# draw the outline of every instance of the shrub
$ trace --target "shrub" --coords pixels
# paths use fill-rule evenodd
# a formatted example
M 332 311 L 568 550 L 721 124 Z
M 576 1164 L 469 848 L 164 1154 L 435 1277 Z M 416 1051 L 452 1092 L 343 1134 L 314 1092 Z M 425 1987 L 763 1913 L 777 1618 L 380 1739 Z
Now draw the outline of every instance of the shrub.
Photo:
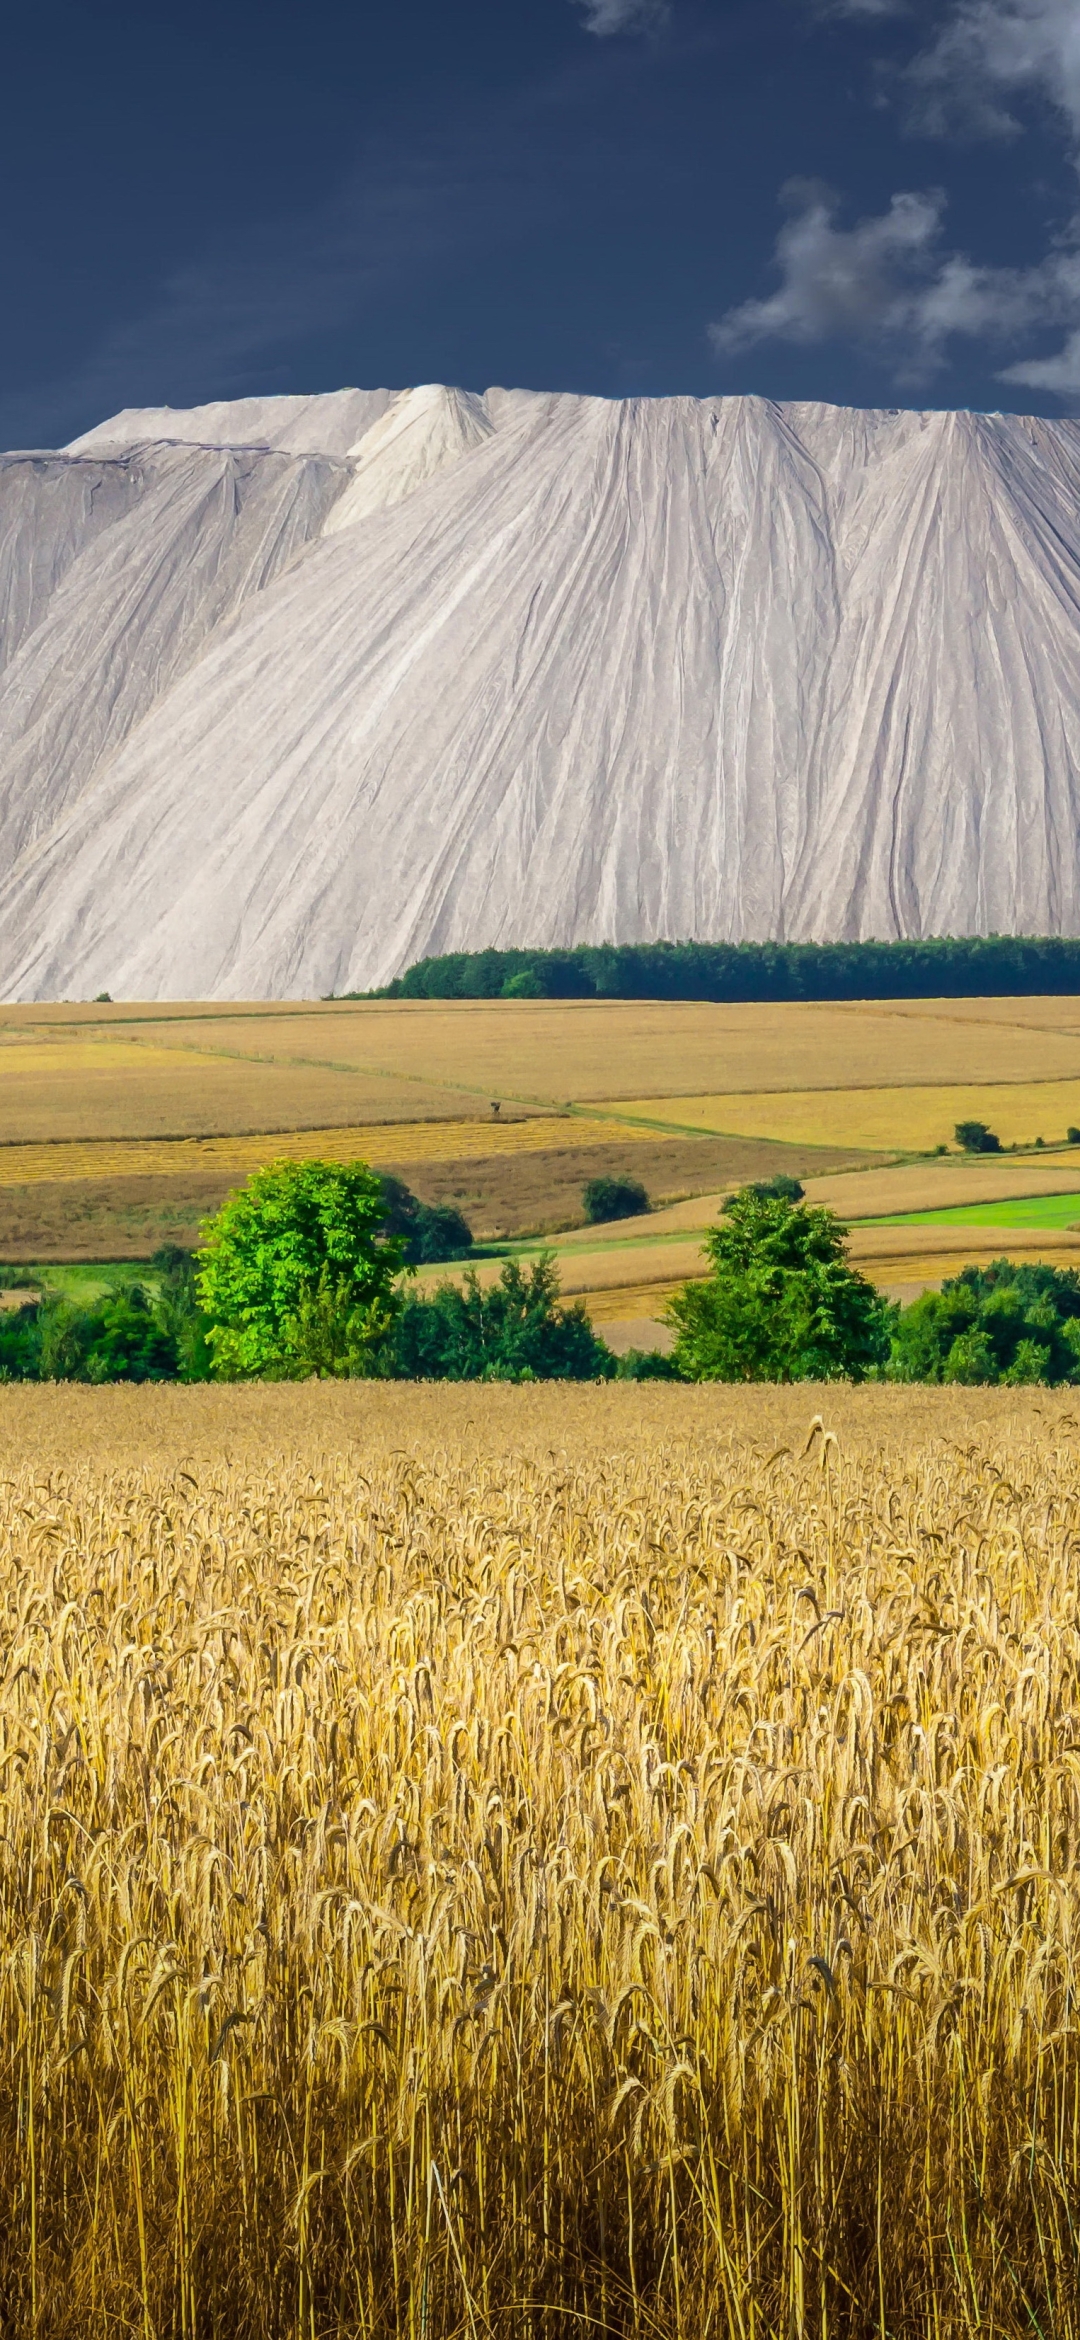
M 638 1180 L 597 1177 L 587 1182 L 583 1189 L 583 1203 L 586 1220 L 592 1225 L 646 1214 L 650 1208 L 649 1198 L 643 1185 Z
M 56 1298 L 36 1301 L 0 1323 L 0 1379 L 100 1382 L 148 1382 L 176 1378 L 181 1368 L 175 1331 L 140 1284 L 132 1281 L 90 1304 Z
M 731 1381 L 860 1378 L 887 1359 L 890 1313 L 873 1286 L 847 1261 L 842 1244 L 847 1231 L 832 1213 L 750 1186 L 732 1196 L 706 1242 L 713 1272 L 706 1281 L 688 1283 L 670 1304 L 669 1319 L 677 1331 L 674 1368 L 685 1379 Z
M 529 967 L 508 976 L 502 987 L 502 997 L 509 999 L 536 999 L 545 996 L 544 985 L 536 973 Z
M 1002 1151 L 1000 1139 L 982 1122 L 975 1120 L 966 1120 L 955 1125 L 954 1133 L 957 1144 L 967 1152 L 985 1153 Z
M 409 1297 L 379 1352 L 378 1369 L 396 1378 L 423 1380 L 546 1380 L 611 1378 L 616 1367 L 610 1352 L 593 1331 L 583 1303 L 558 1307 L 558 1277 L 551 1255 L 543 1255 L 529 1270 L 513 1259 L 505 1263 L 498 1284 L 483 1289 L 474 1270 L 466 1276 L 463 1288 L 444 1282 L 429 1298 Z

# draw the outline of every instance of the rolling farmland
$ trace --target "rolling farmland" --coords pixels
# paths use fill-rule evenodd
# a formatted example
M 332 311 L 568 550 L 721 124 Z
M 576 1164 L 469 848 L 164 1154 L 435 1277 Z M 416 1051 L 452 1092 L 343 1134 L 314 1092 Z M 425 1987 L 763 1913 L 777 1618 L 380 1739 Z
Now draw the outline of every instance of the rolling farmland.
M 912 1159 L 951 1138 L 958 1117 L 986 1119 L 1006 1143 L 1060 1140 L 1080 1114 L 1080 1005 L 1072 999 L 737 1006 L 613 1001 L 347 1002 L 152 1008 L 113 1003 L 0 1010 L 0 1261 L 145 1259 L 163 1240 L 195 1242 L 200 1222 L 249 1171 L 273 1157 L 362 1158 L 405 1179 L 426 1200 L 455 1202 L 482 1238 L 555 1241 L 565 1290 L 584 1295 L 603 1327 L 649 1325 L 675 1284 L 700 1267 L 700 1240 L 725 1190 L 748 1179 L 791 1171 L 853 1223 L 853 1253 L 887 1288 L 908 1288 L 996 1247 L 1070 1260 L 1080 1213 L 1080 1155 L 1052 1144 L 1011 1157 Z M 643 1223 L 577 1232 L 584 1180 L 599 1174 L 638 1177 L 661 1207 Z M 1029 1197 L 1027 1216 L 987 1216 L 987 1205 Z

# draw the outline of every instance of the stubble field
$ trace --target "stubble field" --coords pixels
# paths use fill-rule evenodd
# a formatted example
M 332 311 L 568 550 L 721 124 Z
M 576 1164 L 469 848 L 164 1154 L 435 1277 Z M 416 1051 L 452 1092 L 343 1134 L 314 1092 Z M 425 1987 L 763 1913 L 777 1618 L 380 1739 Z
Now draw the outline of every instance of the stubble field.
M 1080 2331 L 1074 2209 L 1080 2177 L 1080 1650 L 1076 1590 L 1080 1495 L 1075 1404 L 1046 1392 L 403 1389 L 0 1390 L 3 1515 L 0 1902 L 0 2300 L 12 2340 L 213 2334 L 215 2340 L 514 2340 L 602 2332 L 640 2340 L 1055 2333 Z

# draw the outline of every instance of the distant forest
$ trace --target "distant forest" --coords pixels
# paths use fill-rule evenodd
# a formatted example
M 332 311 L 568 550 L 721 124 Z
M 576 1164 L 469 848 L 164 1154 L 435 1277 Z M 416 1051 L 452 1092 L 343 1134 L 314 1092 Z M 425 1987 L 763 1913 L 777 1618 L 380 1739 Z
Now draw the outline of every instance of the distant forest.
M 1080 939 L 993 936 L 912 941 L 815 944 L 712 944 L 699 942 L 585 946 L 572 949 L 494 949 L 424 958 L 379 992 L 344 996 L 429 999 L 586 998 L 770 1002 L 777 1001 L 1080 994 Z

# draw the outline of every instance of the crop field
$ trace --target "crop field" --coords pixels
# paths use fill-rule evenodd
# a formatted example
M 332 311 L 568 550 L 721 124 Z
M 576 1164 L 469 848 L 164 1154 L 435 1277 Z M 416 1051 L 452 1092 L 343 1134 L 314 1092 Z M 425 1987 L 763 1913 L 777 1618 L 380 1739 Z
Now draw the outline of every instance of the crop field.
M 1032 1196 L 904 1213 L 867 1222 L 886 1225 L 943 1225 L 956 1224 L 993 1226 L 1001 1228 L 1041 1228 L 1068 1229 L 1080 1226 L 1080 1190 L 1042 1196 Z
M 1075 2335 L 1080 2329 L 1075 2213 L 1080 2177 L 1080 1640 L 1076 1595 L 1080 1489 L 1076 1405 L 1045 1391 L 305 1388 L 3 1391 L 0 1928 L 0 2294 L 11 2339 L 501 2340 L 598 2332 L 638 2340 Z
M 459 1206 L 482 1241 L 555 1236 L 567 1291 L 584 1294 L 603 1324 L 654 1316 L 675 1283 L 700 1265 L 700 1235 L 732 1185 L 787 1171 L 856 1224 L 855 1254 L 889 1287 L 962 1263 L 969 1225 L 1010 1227 L 1057 1260 L 1072 1256 L 1071 1213 L 984 1220 L 981 1205 L 1014 1197 L 1080 1191 L 1078 1154 L 1053 1150 L 1080 1115 L 1080 1002 L 1027 999 L 745 1006 L 651 1002 L 555 1001 L 84 1005 L 0 1009 L 0 1260 L 13 1264 L 147 1259 L 163 1241 L 190 1243 L 232 1185 L 275 1156 L 361 1158 L 406 1180 L 424 1200 Z M 637 1177 L 660 1206 L 695 1196 L 703 1206 L 680 1231 L 664 1212 L 634 1235 L 591 1233 L 584 1249 L 562 1235 L 581 1223 L 583 1184 L 594 1176 Z M 1010 1162 L 911 1159 L 952 1139 L 957 1118 L 986 1119 L 1006 1144 L 1048 1144 Z M 935 1220 L 932 1253 L 910 1214 L 955 1206 L 951 1219 Z
M 954 1144 L 954 1125 L 965 1119 L 981 1119 L 994 1129 L 1004 1144 L 1032 1145 L 1040 1138 L 1049 1146 L 1063 1141 L 1069 1125 L 1080 1125 L 1080 1075 L 1069 1081 L 891 1086 L 832 1089 L 821 1087 L 680 1097 L 659 1094 L 635 1100 L 612 1100 L 610 1111 L 655 1129 L 758 1135 L 791 1145 L 832 1143 L 870 1152 L 916 1152 Z
M 243 1007 L 113 1006 L 0 1008 L 5 1138 L 25 1141 L 63 1136 L 221 1135 L 313 1126 L 488 1115 L 492 1098 L 532 1110 L 619 1105 L 636 1116 L 666 1100 L 767 1099 L 790 1093 L 986 1088 L 1051 1089 L 1043 1135 L 1055 1134 L 1049 1110 L 1058 1091 L 1080 1094 L 1080 1028 L 1075 1001 L 956 1002 L 740 1005 L 597 1001 L 275 1003 Z M 751 1125 L 743 1134 L 772 1135 Z

